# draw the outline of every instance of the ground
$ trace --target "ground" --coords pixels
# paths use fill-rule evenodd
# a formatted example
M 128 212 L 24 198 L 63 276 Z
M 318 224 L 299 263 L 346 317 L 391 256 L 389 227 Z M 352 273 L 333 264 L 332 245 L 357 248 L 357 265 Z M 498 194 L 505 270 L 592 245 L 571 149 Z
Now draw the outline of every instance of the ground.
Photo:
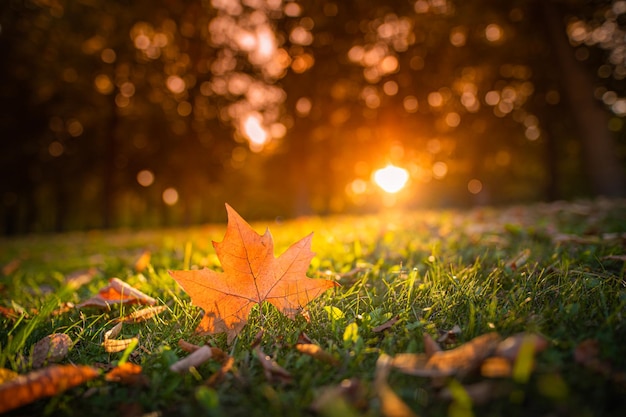
M 317 253 L 308 271 L 310 277 L 336 280 L 340 285 L 307 305 L 308 320 L 301 316 L 291 321 L 266 304 L 254 310 L 242 332 L 229 345 L 224 335 L 202 336 L 194 333 L 202 313 L 168 274 L 169 269 L 221 268 L 211 241 L 222 241 L 226 225 L 210 225 L 186 229 L 95 231 L 0 240 L 0 307 L 0 366 L 22 374 L 33 370 L 32 348 L 40 339 L 55 333 L 66 334 L 73 342 L 59 363 L 95 366 L 102 374 L 124 361 L 142 366 L 142 378 L 127 384 L 96 378 L 60 394 L 11 410 L 6 415 L 111 415 L 247 415 L 389 415 L 387 391 L 398 397 L 414 414 L 431 416 L 510 415 L 619 416 L 626 405 L 626 325 L 624 315 L 626 300 L 626 200 L 598 200 L 505 207 L 407 212 L 390 210 L 376 215 L 309 218 L 280 222 L 261 222 L 251 225 L 261 234 L 269 225 L 278 255 L 295 241 L 313 232 L 313 251 Z M 515 358 L 510 375 L 491 378 L 467 357 L 461 359 L 478 369 L 441 378 L 407 375 L 392 367 L 382 372 L 381 359 L 407 353 L 422 354 L 427 347 L 426 333 L 446 351 L 470 345 L 473 338 L 495 332 L 503 339 L 514 334 L 536 335 L 546 341 L 546 349 Z M 135 305 L 113 306 L 110 311 L 80 306 L 115 276 L 168 308 L 144 322 L 125 324 L 117 339 L 139 338 L 136 347 L 110 354 L 103 347 L 105 335 L 121 317 L 144 307 Z M 208 381 L 224 363 L 212 359 L 183 374 L 171 373 L 169 365 L 190 354 L 179 346 L 180 339 L 196 345 L 209 344 L 232 358 L 233 367 L 218 382 Z M 304 335 L 330 357 L 311 357 L 296 348 Z M 258 357 L 268 355 L 289 375 L 280 377 L 265 369 Z M 486 386 L 490 396 L 474 396 L 473 388 Z M 378 328 L 394 319 L 387 329 Z

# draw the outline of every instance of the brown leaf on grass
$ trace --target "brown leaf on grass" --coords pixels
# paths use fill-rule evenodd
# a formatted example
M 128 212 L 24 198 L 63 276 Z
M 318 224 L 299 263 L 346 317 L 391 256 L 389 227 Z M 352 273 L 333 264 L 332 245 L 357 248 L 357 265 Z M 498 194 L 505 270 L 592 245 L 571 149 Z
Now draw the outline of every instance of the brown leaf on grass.
M 209 377 L 205 383 L 205 385 L 212 387 L 216 386 L 217 384 L 221 382 L 226 374 L 233 368 L 234 364 L 234 357 L 229 356 L 222 352 L 224 357 L 221 368 L 215 373 Z
M 385 354 L 381 354 L 378 359 L 376 365 L 374 385 L 376 393 L 380 402 L 380 408 L 381 414 L 385 417 L 416 417 L 416 415 L 388 385 L 387 380 L 390 370 L 393 365 L 393 358 Z
M 551 236 L 554 243 L 558 245 L 561 244 L 576 244 L 583 245 L 592 244 L 596 244 L 600 243 L 600 238 L 597 236 L 581 236 L 569 234 L 561 233 L 557 233 Z
M 612 373 L 612 369 L 611 365 L 608 361 L 603 360 L 599 357 L 600 351 L 600 343 L 595 339 L 586 339 L 579 343 L 574 350 L 574 356 L 575 362 L 584 366 L 590 370 L 606 377 L 610 376 Z
M 66 313 L 74 309 L 75 305 L 71 302 L 64 302 L 60 307 L 54 310 L 51 314 L 53 316 L 58 316 Z
M 223 242 L 213 244 L 224 271 L 223 273 L 207 269 L 191 271 L 170 271 L 170 274 L 190 296 L 193 302 L 204 310 L 205 314 L 197 329 L 198 332 L 211 334 L 225 332 L 230 343 L 247 322 L 249 313 L 253 306 L 266 301 L 272 304 L 282 313 L 292 319 L 311 301 L 327 290 L 338 285 L 333 281 L 307 278 L 306 273 L 314 254 L 310 249 L 312 234 L 294 244 L 276 259 L 273 253 L 274 247 L 272 238 L 268 229 L 263 236 L 256 233 L 247 222 L 236 213 L 230 206 L 226 205 L 228 216 L 228 225 Z
M 392 366 L 401 372 L 412 375 L 428 377 L 442 377 L 455 375 L 463 376 L 479 367 L 483 360 L 491 355 L 495 350 L 500 340 L 500 336 L 497 333 L 493 332 L 479 336 L 464 344 L 454 349 L 443 351 L 435 352 L 430 356 L 423 354 L 399 354 L 394 357 L 392 361 Z
M 79 385 L 96 377 L 99 375 L 99 371 L 93 367 L 87 366 L 63 365 L 53 365 L 48 367 L 22 375 L 10 381 L 0 385 L 0 413 L 5 412 L 35 401 L 41 398 L 53 396 L 75 386 Z
M 262 329 L 257 332 L 250 345 L 250 348 L 253 348 L 261 344 L 263 336 L 264 336 L 264 330 Z
M 472 402 L 472 404 L 480 406 L 485 404 L 507 393 L 512 389 L 508 384 L 502 384 L 501 381 L 496 381 L 487 380 L 461 386 Z M 445 401 L 451 401 L 455 399 L 451 389 L 448 387 L 444 387 L 439 394 L 439 398 Z
M 372 331 L 376 333 L 381 332 L 390 328 L 401 318 L 398 315 L 384 323 L 380 325 L 373 328 L 372 327 Z
M 188 372 L 191 367 L 197 367 L 206 362 L 213 357 L 213 352 L 211 347 L 205 345 L 194 351 L 190 354 L 184 358 L 176 362 L 170 366 L 170 371 L 178 373 Z
M 142 253 L 136 261 L 134 265 L 134 268 L 137 273 L 139 273 L 143 272 L 150 263 L 151 257 L 151 253 L 148 249 L 142 252 Z
M 296 350 L 302 353 L 310 356 L 320 361 L 328 363 L 332 365 L 338 365 L 339 361 L 332 355 L 324 350 L 318 345 L 309 343 L 299 343 L 295 345 Z
M 437 340 L 437 342 L 442 344 L 447 345 L 455 344 L 457 341 L 457 337 L 461 334 L 461 330 L 460 326 L 456 325 L 454 325 L 452 329 L 443 332 Z
M 14 258 L 2 267 L 2 273 L 4 276 L 8 276 L 13 274 L 20 267 L 22 260 L 23 259 L 18 258 Z
M 90 282 L 95 276 L 97 272 L 96 268 L 91 268 L 87 270 L 82 270 L 74 272 L 65 277 L 65 284 L 71 288 L 77 289 Z
M 77 308 L 90 307 L 94 307 L 103 308 L 108 310 L 112 304 L 126 305 L 127 304 L 141 304 L 154 305 L 156 300 L 117 278 L 111 278 L 108 285 L 99 290 L 98 294 L 83 302 L 78 305 Z
M 201 346 L 190 343 L 182 339 L 179 339 L 178 344 L 179 347 L 184 351 L 191 353 L 201 348 Z
M 626 254 L 624 255 L 611 255 L 605 256 L 602 258 L 600 259 L 605 260 L 611 260 L 615 261 L 626 262 Z
M 261 350 L 259 346 L 255 346 L 254 350 L 262 366 L 266 379 L 270 382 L 274 382 L 289 383 L 292 381 L 292 377 L 290 373 L 279 365 L 277 362 L 267 355 Z
M 368 404 L 366 389 L 361 381 L 355 377 L 351 379 L 345 379 L 338 385 L 323 387 L 316 396 L 309 407 L 310 410 L 321 415 L 342 415 L 340 414 L 334 414 L 339 410 L 349 410 L 346 416 L 359 415 L 358 411 L 364 411 Z
M 308 344 L 313 343 L 313 342 L 306 333 L 302 332 L 299 333 L 298 339 L 296 343 L 299 344 Z
M 124 323 L 139 323 L 150 319 L 156 316 L 167 309 L 167 306 L 151 306 L 133 312 L 126 316 L 119 318 L 118 321 Z
M 423 336 L 423 340 L 425 352 L 426 357 L 430 357 L 437 352 L 439 352 L 442 350 L 438 343 L 434 341 L 434 340 L 428 333 L 424 333 Z
M 534 354 L 544 351 L 548 346 L 548 341 L 541 335 L 533 333 L 522 332 L 511 336 L 500 342 L 496 348 L 495 355 L 503 357 L 511 361 L 515 361 L 517 358 L 521 348 L 524 343 L 531 343 Z
M 11 320 L 14 320 L 18 319 L 21 314 L 17 311 L 15 309 L 9 308 L 2 306 L 0 306 L 0 314 Z
M 514 257 L 506 262 L 506 265 L 514 271 L 518 269 L 522 266 L 527 262 L 529 258 L 531 253 L 530 249 L 524 249 Z
M 482 376 L 489 378 L 505 378 L 511 376 L 512 372 L 512 366 L 511 361 L 506 358 L 499 356 L 495 356 L 486 359 L 482 362 L 480 370 Z
M 31 361 L 33 368 L 39 368 L 45 364 L 58 362 L 66 356 L 72 344 L 72 340 L 67 334 L 59 333 L 54 333 L 43 338 L 34 345 L 31 357 Z
M 142 373 L 142 366 L 128 362 L 122 364 L 117 366 L 107 373 L 105 375 L 105 380 L 111 382 L 118 382 L 127 385 L 144 386 L 148 384 L 147 376 Z
M 113 353 L 124 351 L 129 345 L 139 340 L 135 337 L 128 339 L 124 339 L 118 340 L 113 338 L 118 336 L 121 331 L 123 325 L 122 321 L 115 326 L 111 329 L 105 333 L 103 345 L 106 352 Z

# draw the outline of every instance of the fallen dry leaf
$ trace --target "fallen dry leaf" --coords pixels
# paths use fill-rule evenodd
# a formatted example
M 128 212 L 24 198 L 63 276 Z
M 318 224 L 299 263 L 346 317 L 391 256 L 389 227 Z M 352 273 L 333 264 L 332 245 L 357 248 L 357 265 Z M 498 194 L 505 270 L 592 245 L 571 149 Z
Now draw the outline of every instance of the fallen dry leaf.
M 122 317 L 118 319 L 119 322 L 128 323 L 137 323 L 149 320 L 149 319 L 154 317 L 164 311 L 167 310 L 167 306 L 151 306 L 133 312 L 126 316 Z
M 313 342 L 306 333 L 302 332 L 300 332 L 298 337 L 297 344 L 308 344 L 313 343 Z
M 201 348 L 201 346 L 190 343 L 182 339 L 179 339 L 178 344 L 178 345 L 182 350 L 187 352 L 190 353 L 195 351 Z
M 256 346 L 254 349 L 261 364 L 265 375 L 267 380 L 271 382 L 276 381 L 284 383 L 288 383 L 292 381 L 292 377 L 290 373 L 279 365 L 275 360 L 268 356 L 261 350 L 259 346 Z
M 529 258 L 531 253 L 530 249 L 524 249 L 513 258 L 507 261 L 506 265 L 514 271 L 518 269 L 522 266 L 527 262 Z
M 434 340 L 429 334 L 425 333 L 423 335 L 423 340 L 425 352 L 426 357 L 430 357 L 437 352 L 439 352 L 442 350 L 438 343 L 434 341 Z
M 372 331 L 376 333 L 381 332 L 390 328 L 401 318 L 399 316 L 395 316 L 395 317 L 380 325 L 373 328 L 372 327 Z
M 72 340 L 67 334 L 59 333 L 54 333 L 43 338 L 34 345 L 31 357 L 32 368 L 39 368 L 47 363 L 56 363 L 63 359 L 69 351 L 69 349 L 72 345 Z
M 90 282 L 95 276 L 97 272 L 96 268 L 92 268 L 87 270 L 82 270 L 74 272 L 65 277 L 65 284 L 73 289 L 77 289 L 86 284 Z
M 447 345 L 455 344 L 457 341 L 457 337 L 461 334 L 461 330 L 460 326 L 456 325 L 453 328 L 447 331 L 442 332 L 440 336 L 437 340 L 437 342 L 442 344 Z
M 345 379 L 338 385 L 323 387 L 318 394 L 309 407 L 310 410 L 321 415 L 335 415 L 336 412 L 350 406 L 354 408 L 353 413 L 347 415 L 358 415 L 356 410 L 363 411 L 366 409 L 368 403 L 366 390 L 362 382 L 355 377 L 350 379 Z
M 265 330 L 261 329 L 256 334 L 251 343 L 250 348 L 253 348 L 261 344 L 263 336 L 264 336 L 264 331 Z
M 577 363 L 582 365 L 589 369 L 606 377 L 610 376 L 612 373 L 612 368 L 609 362 L 600 358 L 600 343 L 595 339 L 585 339 L 577 345 L 574 351 L 574 358 Z
M 442 377 L 455 375 L 462 376 L 478 368 L 483 360 L 493 354 L 500 340 L 500 336 L 497 333 L 493 332 L 479 336 L 464 344 L 454 349 L 435 352 L 429 356 L 425 354 L 399 354 L 394 357 L 392 361 L 392 366 L 401 372 L 412 375 L 428 377 Z
M 333 365 L 338 365 L 339 361 L 333 356 L 329 353 L 322 349 L 319 345 L 308 343 L 299 343 L 295 345 L 296 350 L 304 354 L 311 356 L 316 359 Z
M 604 260 L 611 260 L 615 261 L 626 262 L 626 254 L 624 255 L 607 255 L 600 259 Z
M 126 305 L 127 304 L 141 304 L 154 305 L 156 300 L 117 278 L 111 278 L 108 285 L 100 289 L 97 295 L 81 303 L 77 306 L 78 308 L 89 307 L 96 307 L 103 308 L 108 310 L 112 304 Z
M 22 375 L 1 385 L 0 386 L 0 413 L 5 412 L 35 401 L 41 398 L 53 396 L 70 388 L 74 387 L 92 379 L 99 375 L 99 371 L 95 368 L 88 366 L 62 365 L 53 365 L 48 367 Z
M 54 310 L 51 314 L 51 315 L 56 316 L 67 313 L 75 308 L 75 305 L 71 302 L 64 302 L 60 307 Z
M 221 368 L 215 373 L 209 377 L 205 383 L 205 385 L 212 387 L 217 385 L 220 381 L 221 382 L 225 375 L 233 368 L 234 364 L 234 357 L 229 356 L 222 352 L 224 357 Z
M 512 366 L 511 361 L 506 358 L 500 356 L 496 356 L 485 359 L 481 365 L 481 375 L 485 377 L 492 378 L 503 378 L 511 376 L 512 372 Z
M 151 257 L 151 253 L 149 250 L 145 250 L 139 257 L 136 261 L 134 266 L 135 272 L 139 273 L 143 272 L 150 263 Z
M 20 375 L 14 371 L 4 368 L 0 368 L 0 386 L 5 383 L 18 377 Z
M 544 351 L 548 346 L 548 341 L 542 336 L 538 334 L 522 332 L 511 336 L 500 342 L 497 347 L 495 353 L 496 356 L 500 356 L 506 358 L 511 361 L 515 361 L 517 358 L 521 347 L 524 343 L 528 343 L 532 344 L 534 353 L 538 353 Z
M 130 344 L 138 342 L 138 338 L 134 337 L 129 339 L 124 339 L 118 340 L 113 338 L 118 336 L 121 331 L 123 325 L 122 321 L 115 326 L 111 329 L 105 333 L 103 345 L 106 352 L 113 353 L 119 352 L 125 350 Z
M 177 373 L 188 372 L 191 367 L 197 367 L 204 363 L 213 357 L 213 352 L 211 347 L 205 345 L 194 351 L 190 354 L 184 358 L 176 362 L 170 366 L 170 370 Z
M 22 260 L 19 258 L 14 258 L 2 267 L 2 273 L 4 276 L 8 276 L 12 274 L 20 267 Z
M 122 364 L 115 367 L 105 375 L 105 380 L 111 382 L 117 382 L 128 385 L 147 385 L 148 381 L 146 375 L 142 374 L 142 366 L 128 362 Z
M 376 392 L 380 402 L 380 410 L 382 415 L 386 417 L 416 417 L 416 415 L 388 385 L 387 380 L 390 370 L 393 365 L 393 359 L 389 356 L 385 354 L 381 354 L 378 359 L 376 365 L 374 385 Z
M 263 236 L 256 233 L 245 220 L 227 204 L 228 224 L 224 241 L 212 243 L 225 271 L 221 273 L 207 269 L 190 271 L 170 271 L 170 274 L 190 296 L 193 302 L 204 310 L 205 314 L 197 329 L 199 332 L 212 334 L 226 332 L 229 343 L 238 334 L 247 322 L 249 313 L 254 305 L 267 301 L 288 317 L 294 318 L 306 304 L 337 284 L 332 281 L 307 278 L 306 273 L 314 254 L 310 249 L 312 234 L 295 243 L 276 259 L 273 253 L 273 241 L 268 229 Z
M 465 392 L 469 397 L 474 405 L 482 405 L 486 404 L 492 400 L 501 396 L 507 393 L 511 390 L 511 387 L 498 381 L 485 380 L 471 384 L 462 386 Z M 446 401 L 452 401 L 454 398 L 452 391 L 449 387 L 444 387 L 439 394 L 439 398 Z
M 0 313 L 4 316 L 9 319 L 14 320 L 18 319 L 21 314 L 17 311 L 15 309 L 9 308 L 2 306 L 0 306 Z

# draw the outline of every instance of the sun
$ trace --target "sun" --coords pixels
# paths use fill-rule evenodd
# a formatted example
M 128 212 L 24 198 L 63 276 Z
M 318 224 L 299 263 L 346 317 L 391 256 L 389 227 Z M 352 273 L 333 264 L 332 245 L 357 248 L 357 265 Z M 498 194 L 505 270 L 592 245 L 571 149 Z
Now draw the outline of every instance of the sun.
M 396 193 L 403 189 L 407 183 L 409 178 L 408 170 L 390 164 L 383 168 L 376 170 L 373 174 L 373 180 L 381 189 L 388 193 Z

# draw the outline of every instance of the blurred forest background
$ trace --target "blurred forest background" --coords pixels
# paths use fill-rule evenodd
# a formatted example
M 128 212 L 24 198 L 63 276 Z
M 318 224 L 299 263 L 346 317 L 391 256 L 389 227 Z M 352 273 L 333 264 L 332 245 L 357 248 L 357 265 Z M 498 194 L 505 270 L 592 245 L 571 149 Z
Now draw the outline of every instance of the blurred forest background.
M 224 201 L 248 218 L 374 211 L 391 204 L 412 208 L 478 204 L 500 204 L 594 196 L 624 196 L 626 150 L 626 0 L 301 0 L 3 0 L 0 5 L 0 231 L 5 234 L 115 227 L 143 227 L 200 223 L 225 219 Z M 406 187 L 391 198 L 371 182 L 372 172 L 390 163 L 405 168 L 411 177 Z

